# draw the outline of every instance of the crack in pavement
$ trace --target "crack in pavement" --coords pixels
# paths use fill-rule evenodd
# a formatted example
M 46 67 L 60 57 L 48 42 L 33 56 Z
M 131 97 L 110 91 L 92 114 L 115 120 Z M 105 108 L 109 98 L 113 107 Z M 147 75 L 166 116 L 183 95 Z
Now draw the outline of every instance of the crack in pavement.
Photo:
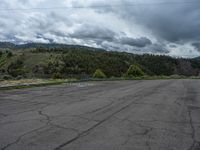
M 44 126 L 37 128 L 33 130 L 27 132 L 21 135 L 13 142 L 8 144 L 2 148 L 1 149 L 1 150 L 5 150 L 13 145 L 18 143 L 18 141 L 19 143 L 21 139 L 25 136 L 32 133 L 37 131 L 47 126 L 45 124 Z
M 191 137 L 192 135 L 193 142 L 189 149 L 187 150 L 193 150 L 194 147 L 196 142 L 195 135 L 195 130 L 192 120 L 191 112 L 188 108 L 188 114 L 190 119 L 190 123 L 192 131 Z
M 68 141 L 56 147 L 54 150 L 60 150 L 65 146 L 72 143 L 73 142 L 84 136 L 88 135 L 90 131 L 94 129 L 102 124 L 120 112 L 126 109 L 135 103 L 135 101 L 139 100 L 141 97 L 145 97 L 150 95 L 154 93 L 156 90 L 162 88 L 160 87 L 164 87 L 172 83 L 172 82 L 167 81 L 169 82 L 162 84 L 164 83 L 161 83 L 155 87 L 153 87 L 155 88 L 150 90 L 145 94 L 143 94 L 143 90 L 138 92 L 140 94 L 136 94 L 135 96 L 136 100 L 134 101 L 130 101 L 129 99 L 128 104 L 127 104 L 116 111 L 112 113 L 107 117 L 102 120 L 87 130 L 84 131 L 79 134 L 75 137 Z M 127 103 L 127 100 L 125 100 L 125 103 Z
M 38 114 L 46 118 L 47 122 L 47 126 L 51 121 L 50 117 L 46 114 L 43 113 L 41 109 L 39 112 L 38 110 Z
M 71 115 L 68 117 L 72 117 L 81 119 L 85 120 L 89 122 L 99 122 L 101 120 L 97 120 L 84 117 L 80 115 Z
M 37 112 L 40 114 L 40 115 L 45 117 L 47 121 L 47 124 L 45 125 L 49 125 L 59 128 L 69 130 L 71 130 L 77 133 L 78 133 L 80 132 L 76 129 L 72 128 L 67 128 L 63 126 L 53 123 L 52 124 L 52 120 L 50 116 L 44 113 L 42 113 L 44 112 L 40 110 L 40 111 Z
M 43 109 L 55 104 L 65 103 L 67 101 L 63 101 L 51 103 L 35 102 L 35 101 L 33 102 L 21 100 L 12 100 L 12 99 L 9 101 L 14 101 L 22 103 L 25 103 L 37 105 L 43 105 L 45 106 L 41 106 L 38 108 L 30 109 L 28 110 L 15 113 L 9 114 L 3 115 L 5 114 L 0 114 L 1 116 L 6 117 L 18 115 L 24 114 L 24 113 L 37 111 L 41 109 Z M 24 122 L 28 121 L 30 120 L 22 120 L 24 121 L 17 121 L 2 123 L 5 124 L 20 122 Z M 101 89 L 103 90 L 100 90 L 100 93 L 101 92 L 105 91 L 105 89 Z M 140 81 L 136 82 L 137 84 L 142 82 Z M 127 88 L 127 86 L 123 86 L 122 88 Z M 76 90 L 71 90 L 74 92 L 78 89 L 74 89 Z M 94 92 L 99 92 L 99 91 L 99 90 L 97 90 Z M 96 120 L 92 120 L 93 121 L 97 122 Z M 101 110 L 99 109 L 97 110 L 95 111 L 97 111 Z M 34 119 L 30 119 L 31 122 L 31 120 L 35 120 Z M 72 94 L 68 94 L 66 95 L 70 95 Z M 71 102 L 72 104 L 75 102 Z M 80 102 L 80 101 L 81 100 L 77 101 Z M 34 98 L 33 101 L 35 98 L 34 96 Z M 43 94 L 42 96 L 44 96 Z M 90 120 L 91 122 L 91 118 Z
M 125 125 L 129 125 L 126 127 L 136 127 L 131 130 L 127 130 L 123 139 L 121 142 L 128 146 L 133 142 L 131 138 L 136 138 L 141 136 L 143 140 L 143 146 L 145 146 L 145 149 L 151 150 L 154 145 L 153 141 L 155 137 L 154 132 L 157 136 L 165 134 L 172 136 L 174 134 L 173 138 L 181 136 L 183 133 L 183 137 L 187 137 L 189 139 L 188 143 L 189 147 L 191 148 L 187 150 L 196 150 L 200 147 L 199 143 L 195 137 L 195 133 L 196 125 L 200 125 L 200 122 L 195 118 L 196 112 L 200 107 L 193 105 L 187 105 L 186 101 L 184 105 L 181 100 L 185 100 L 189 99 L 192 104 L 192 101 L 194 93 L 191 94 L 191 91 L 187 91 L 185 96 L 183 98 L 171 101 L 167 99 L 166 104 L 141 103 L 141 101 L 145 99 L 145 103 L 149 96 L 155 98 L 157 103 L 157 96 L 156 94 L 161 88 L 162 93 L 158 95 L 158 98 L 165 99 L 165 97 L 161 97 L 164 90 L 164 87 L 175 82 L 163 82 L 159 82 L 163 84 L 153 84 L 153 86 L 148 86 L 148 88 L 144 88 L 145 83 L 141 86 L 138 86 L 137 90 L 133 92 L 127 89 L 122 95 L 118 94 L 117 97 L 112 94 L 118 90 L 113 90 L 110 94 L 103 96 L 97 93 L 98 97 L 93 97 L 94 95 L 86 97 L 75 96 L 69 101 L 70 105 L 74 103 L 73 100 L 81 99 L 79 102 L 85 101 L 83 102 L 87 105 L 87 101 L 93 99 L 97 98 L 99 99 L 85 108 L 89 109 L 81 109 L 80 111 L 70 112 L 64 110 L 68 103 L 62 96 L 61 101 L 54 100 L 47 105 L 39 107 L 31 111 L 36 111 L 30 114 L 37 114 L 37 118 L 41 120 L 42 124 L 40 126 L 36 126 L 36 129 L 23 132 L 20 136 L 16 137 L 15 141 L 8 141 L 13 142 L 3 147 L 3 150 L 10 148 L 13 148 L 13 145 L 18 147 L 27 143 L 26 137 L 30 138 L 34 135 L 37 134 L 36 140 L 40 134 L 44 130 L 43 128 L 59 130 L 57 131 L 61 132 L 65 131 L 68 135 L 68 130 L 71 135 L 67 139 L 63 139 L 60 141 L 55 141 L 55 150 L 59 150 L 70 147 L 70 143 L 77 144 L 82 141 L 82 137 L 87 136 L 90 138 L 91 134 L 97 129 L 99 132 L 99 127 L 107 127 L 107 123 L 113 123 L 113 119 L 119 117 L 126 117 L 125 119 L 118 119 L 122 121 L 127 121 L 132 124 L 125 122 Z M 153 120 L 140 120 L 141 118 L 134 118 L 139 120 L 130 119 L 126 116 L 128 112 L 129 117 L 133 112 L 129 110 L 131 110 L 141 105 L 161 106 L 161 108 L 167 107 L 168 108 L 162 112 L 166 113 L 165 111 L 169 109 L 168 106 L 173 108 L 172 110 L 178 109 L 181 105 L 181 109 L 175 117 L 165 114 L 160 116 L 147 118 Z M 62 105 L 63 110 L 60 111 L 54 115 L 53 113 L 56 109 L 49 112 L 49 106 L 51 106 L 60 103 L 62 104 L 54 107 L 58 108 Z M 81 123 L 82 122 L 86 123 L 86 128 L 73 128 L 73 124 Z M 82 103 L 71 107 L 69 110 L 78 108 Z M 64 121 L 65 117 L 71 118 L 66 120 L 73 123 L 68 124 Z M 100 98 L 104 98 L 103 103 L 97 103 Z M 13 116 L 12 118 L 6 118 L 5 122 L 9 119 L 12 120 Z M 25 116 L 25 118 L 29 113 L 22 115 Z M 166 115 L 166 119 L 161 117 Z M 49 133 L 44 133 L 46 137 Z M 130 83 L 127 87 L 131 88 Z M 167 93 L 174 94 L 171 91 Z M 174 105 L 167 105 L 173 103 L 174 101 Z M 116 98 L 117 99 L 112 99 L 112 96 Z M 154 109 L 152 114 L 149 115 L 154 115 Z M 143 116 L 142 110 L 140 115 Z M 147 111 L 151 111 L 151 109 L 147 109 Z M 0 115 L 3 119 L 2 113 Z M 177 143 L 172 142 L 173 145 Z M 179 126 L 180 128 L 180 135 L 179 132 Z M 58 137 L 62 138 L 59 134 Z M 169 87 L 165 88 L 169 90 Z M 150 106 L 144 106 L 145 108 Z M 182 117 L 180 119 L 176 117 Z M 20 121 L 26 121 L 25 119 Z M 121 128 L 124 130 L 127 128 Z M 98 91 L 101 93 L 102 90 Z M 32 120 L 30 121 L 35 119 L 28 118 Z M 82 92 L 83 94 L 87 92 Z M 192 137 L 193 141 L 190 140 L 191 139 Z M 180 90 L 181 93 L 183 90 Z M 25 113 L 30 111 L 26 111 Z M 21 119 L 23 119 L 20 115 Z M 91 123 L 87 122 L 91 121 Z M 161 141 L 165 139 L 161 139 Z M 13 122 L 6 122 L 9 123 Z
M 46 118 L 44 119 L 47 121 L 44 126 L 37 128 L 33 130 L 27 132 L 17 137 L 17 139 L 13 142 L 8 144 L 2 148 L 1 149 L 1 150 L 5 150 L 15 144 L 19 143 L 24 136 L 28 135 L 44 128 L 49 125 L 55 127 L 62 129 L 69 130 L 76 132 L 78 135 L 79 133 L 80 132 L 76 129 L 72 128 L 67 128 L 60 125 L 58 125 L 50 122 L 52 121 L 50 117 L 46 114 L 43 113 L 41 109 L 39 112 L 38 110 L 38 114 Z
M 40 106 L 41 108 L 30 109 L 28 110 L 15 113 L 11 114 L 7 114 L 6 117 L 12 116 L 19 115 L 29 112 L 33 112 L 44 108 L 49 106 L 50 105 L 52 104 L 47 104 L 44 106 Z
M 162 120 L 158 120 L 154 119 L 156 120 L 133 120 L 136 122 L 144 122 L 148 123 L 153 122 L 151 123 L 155 122 L 159 122 L 173 124 L 190 124 L 190 122 L 184 121 L 182 122 L 181 120 L 180 122 L 176 121 L 168 121 Z M 193 122 L 193 124 L 200 125 L 200 122 Z
M 95 109 L 91 111 L 89 111 L 83 114 L 85 115 L 94 113 L 102 110 L 112 105 L 113 104 L 115 103 L 112 101 L 110 102 L 108 102 L 110 103 L 106 105 L 99 108 Z
M 149 130 L 147 130 L 146 136 L 148 136 L 148 139 L 146 141 L 146 145 L 148 148 L 148 150 L 151 150 L 151 143 L 150 142 L 151 136 L 150 132 L 154 131 L 153 130 L 152 126 Z
M 0 113 L 0 116 L 7 117 L 9 115 L 2 113 Z
M 193 141 L 191 145 L 188 149 L 189 150 L 199 150 L 200 148 L 199 144 L 200 142 L 196 140 L 195 133 L 196 135 L 196 129 L 195 131 L 194 123 L 192 117 L 192 111 L 191 106 L 186 103 L 189 101 L 193 101 L 193 103 L 196 99 L 196 94 L 197 94 L 194 89 L 195 88 L 191 87 L 185 86 L 187 85 L 183 82 L 184 87 L 186 91 L 186 95 L 183 97 L 184 103 L 187 108 L 189 119 L 190 124 L 192 132 L 191 135 L 191 137 Z
M 82 132 L 72 139 L 56 147 L 54 150 L 59 150 L 63 147 L 73 142 L 81 137 L 86 136 L 88 132 L 95 128 L 99 126 L 106 121 L 116 114 L 125 109 L 130 106 L 128 105 L 130 104 L 127 105 L 119 110 L 111 114 L 111 115 L 104 119 L 99 122 L 87 130 L 86 130 Z
M 117 119 L 121 121 L 122 122 L 126 121 L 134 125 L 138 126 L 142 128 L 151 128 L 153 130 L 158 130 L 172 132 L 173 133 L 178 131 L 175 130 L 172 130 L 164 128 L 158 128 L 146 125 L 140 124 L 141 123 L 146 123 L 149 121 L 142 122 L 144 121 L 134 121 L 127 119 L 121 119 L 115 116 L 115 119 Z M 191 133 L 189 133 L 181 131 L 182 132 L 178 132 L 179 133 L 187 135 L 191 135 Z
M 11 121 L 0 123 L 0 125 L 4 125 L 11 124 L 19 123 L 33 121 L 41 121 L 41 119 L 26 119 L 28 120 L 23 120 L 15 121 Z
M 132 137 L 137 136 L 145 136 L 149 135 L 150 132 L 154 130 L 153 129 L 152 127 L 148 127 L 147 129 L 143 129 L 145 130 L 139 133 L 133 133 L 128 135 L 126 140 L 122 143 L 122 145 L 126 145 L 131 139 Z M 149 144 L 145 144 L 149 146 L 151 144 L 147 143 Z M 148 142 L 147 140 L 146 143 Z
M 111 109 L 113 108 L 113 109 L 117 107 L 118 106 L 120 106 L 127 103 L 127 98 L 128 99 L 130 99 L 134 97 L 135 101 L 132 102 L 132 104 L 136 103 L 139 100 L 144 97 L 146 97 L 153 94 L 153 92 L 154 94 L 156 90 L 161 89 L 161 87 L 164 87 L 170 84 L 172 84 L 172 82 L 167 81 L 169 82 L 167 82 L 163 83 L 165 84 L 161 83 L 155 87 L 153 88 L 155 89 L 148 90 L 148 88 L 146 88 L 147 92 L 146 90 L 146 94 L 144 94 L 144 88 L 142 88 L 135 94 L 134 95 L 130 94 L 126 96 L 119 98 L 117 102 L 120 102 L 118 103 L 113 103 L 115 104 L 110 106 L 113 106 L 106 109 L 104 108 L 100 109 L 104 111 L 100 111 L 96 114 L 95 114 L 96 116 L 92 117 L 92 120 L 94 120 L 93 118 L 97 116 L 97 115 L 101 115 L 102 113 L 104 114 L 110 112 Z M 128 101 L 129 102 L 131 100 Z
M 43 103 L 35 102 L 31 102 L 31 104 L 40 105 L 46 105 L 44 106 L 40 106 L 40 108 L 37 108 L 24 111 L 11 114 L 4 115 L 4 117 L 18 115 L 25 114 L 23 113 L 38 111 L 38 110 L 46 108 L 55 104 L 65 103 L 67 101 L 59 101 L 61 102 L 49 103 Z M 70 103 L 66 103 L 69 104 L 73 104 L 76 102 L 68 102 Z M 75 101 L 78 103 L 79 102 L 83 102 L 79 100 L 80 101 Z M 114 102 L 111 102 L 111 106 L 112 104 Z M 96 111 L 98 111 L 97 109 Z
M 38 112 L 40 115 L 45 117 L 47 121 L 44 126 L 37 128 L 33 130 L 27 132 L 21 135 L 13 142 L 8 144 L 1 149 L 1 150 L 5 150 L 15 144 L 16 144 L 21 141 L 22 138 L 27 135 L 37 131 L 41 129 L 46 127 L 49 123 L 51 121 L 50 118 L 46 115 L 41 112 L 43 111 L 38 111 Z

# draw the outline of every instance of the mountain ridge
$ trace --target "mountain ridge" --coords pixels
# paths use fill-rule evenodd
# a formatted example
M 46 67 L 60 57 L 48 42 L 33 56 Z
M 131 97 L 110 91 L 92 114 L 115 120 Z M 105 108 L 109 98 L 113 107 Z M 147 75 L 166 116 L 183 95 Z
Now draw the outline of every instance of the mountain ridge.
M 28 43 L 20 44 L 15 44 L 11 42 L 0 42 L 0 49 L 11 49 L 15 50 L 20 49 L 24 49 L 37 48 L 41 48 L 39 47 L 44 48 L 80 48 L 90 50 L 101 50 L 105 51 L 104 49 L 91 47 L 87 46 L 79 45 L 72 45 L 68 44 L 56 43 L 30 43 L 32 42 Z

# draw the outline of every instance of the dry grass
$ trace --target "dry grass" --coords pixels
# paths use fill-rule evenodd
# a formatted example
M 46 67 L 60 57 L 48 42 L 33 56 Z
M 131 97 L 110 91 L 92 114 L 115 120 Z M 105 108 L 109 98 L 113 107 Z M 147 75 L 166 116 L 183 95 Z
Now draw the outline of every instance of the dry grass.
M 0 88 L 5 87 L 20 86 L 25 86 L 34 85 L 45 84 L 58 83 L 71 81 L 72 80 L 64 79 L 55 79 L 57 80 L 51 79 L 23 79 L 19 80 L 10 80 L 0 81 Z

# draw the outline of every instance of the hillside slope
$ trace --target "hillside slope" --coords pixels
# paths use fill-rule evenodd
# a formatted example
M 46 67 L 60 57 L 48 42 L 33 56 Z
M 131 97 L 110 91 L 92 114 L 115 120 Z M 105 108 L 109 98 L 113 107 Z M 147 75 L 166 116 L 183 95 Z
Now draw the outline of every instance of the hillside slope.
M 16 78 L 19 77 L 32 77 L 47 78 L 52 77 L 56 75 L 62 77 L 77 77 L 86 78 L 92 76 L 96 69 L 100 69 L 109 77 L 118 77 L 122 76 L 126 72 L 130 65 L 134 64 L 138 64 L 146 74 L 151 75 L 168 75 L 166 76 L 177 74 L 179 75 L 192 76 L 198 75 L 200 72 L 200 62 L 199 58 L 189 59 L 177 59 L 170 57 L 166 56 L 144 55 L 138 55 L 122 52 L 111 52 L 99 49 L 81 46 L 77 46 L 54 44 L 27 44 L 18 46 L 13 44 L 6 43 L 2 44 L 1 42 L 0 47 L 0 77 L 7 76 Z

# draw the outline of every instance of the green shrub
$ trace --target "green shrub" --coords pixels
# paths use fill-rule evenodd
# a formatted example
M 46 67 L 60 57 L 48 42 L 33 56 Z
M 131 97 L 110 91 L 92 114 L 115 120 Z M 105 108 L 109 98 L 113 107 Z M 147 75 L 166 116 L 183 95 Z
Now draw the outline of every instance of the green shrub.
M 5 69 L 0 69 L 0 73 L 4 73 L 3 74 L 6 72 Z
M 19 80 L 24 78 L 24 76 L 20 75 L 19 75 L 14 79 Z
M 12 79 L 12 76 L 8 75 L 5 75 L 1 78 L 4 80 L 8 80 Z
M 93 78 L 106 78 L 106 76 L 103 72 L 102 70 L 98 69 L 97 69 L 93 75 Z
M 130 66 L 125 75 L 127 77 L 140 77 L 145 75 L 145 74 L 137 64 L 134 64 Z
M 14 77 L 16 77 L 20 75 L 22 76 L 25 75 L 26 71 L 27 72 L 23 67 L 23 65 L 24 65 L 22 60 L 18 59 L 17 60 L 13 62 L 8 66 L 8 70 L 7 70 L 10 76 L 11 75 Z
M 9 58 L 13 56 L 13 53 L 9 51 L 7 54 L 8 59 Z
M 52 77 L 54 79 L 62 79 L 62 75 L 59 73 L 54 73 Z
M 183 78 L 183 76 L 175 74 L 168 76 L 173 79 L 178 79 Z

